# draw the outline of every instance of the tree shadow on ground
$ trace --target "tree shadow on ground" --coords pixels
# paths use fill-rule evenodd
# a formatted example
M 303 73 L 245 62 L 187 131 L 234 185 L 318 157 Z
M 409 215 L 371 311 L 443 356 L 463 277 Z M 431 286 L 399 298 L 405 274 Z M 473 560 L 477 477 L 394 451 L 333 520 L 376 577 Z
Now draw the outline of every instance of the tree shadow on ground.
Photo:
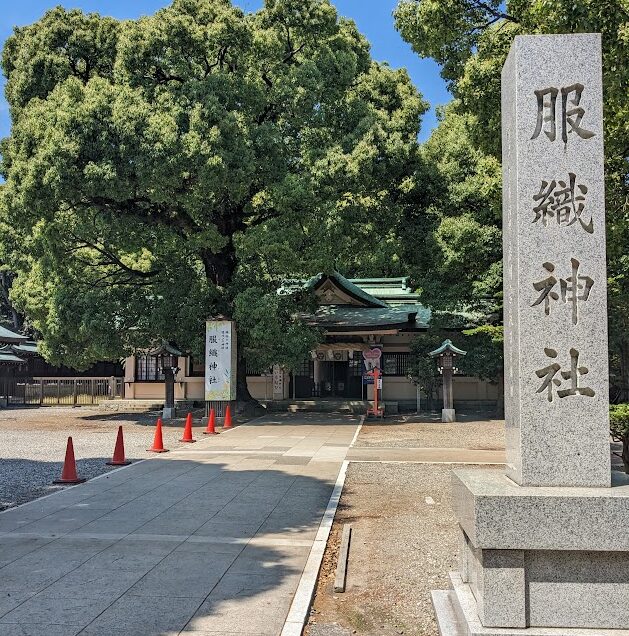
M 139 412 L 127 411 L 105 412 L 104 411 L 96 414 L 84 415 L 77 414 L 77 419 L 86 421 L 117 422 L 129 423 L 147 426 L 154 426 L 161 415 L 161 411 Z M 172 420 L 163 421 L 163 426 L 181 426 L 185 421 L 188 411 L 182 415 Z M 198 424 L 204 416 L 204 411 L 200 409 L 191 410 L 194 420 Z
M 413 413 L 405 413 L 387 416 L 383 419 L 370 418 L 365 420 L 364 426 L 396 426 L 412 424 L 443 424 L 446 426 L 453 424 L 475 423 L 480 424 L 490 424 L 503 421 L 491 413 L 475 412 L 464 413 L 457 411 L 457 422 L 453 423 L 443 423 L 441 420 L 441 413 L 437 413 L 423 412 L 419 414 Z
M 141 463 L 0 514 L 0 633 L 10 632 L 41 633 L 62 624 L 87 636 L 124 633 L 169 636 L 183 629 L 201 632 L 228 633 L 234 630 L 268 634 L 280 632 L 322 516 L 332 491 L 335 474 L 316 478 L 312 469 L 302 465 L 271 466 L 272 460 L 243 456 L 231 463 L 171 456 Z M 53 470 L 60 468 L 57 462 L 44 463 Z
M 52 483 L 61 476 L 63 461 L 47 461 L 18 458 L 0 458 L 0 511 L 24 504 L 69 487 Z M 106 465 L 112 457 L 91 457 L 76 459 L 77 473 L 80 478 L 91 479 L 105 473 L 113 472 L 117 467 Z

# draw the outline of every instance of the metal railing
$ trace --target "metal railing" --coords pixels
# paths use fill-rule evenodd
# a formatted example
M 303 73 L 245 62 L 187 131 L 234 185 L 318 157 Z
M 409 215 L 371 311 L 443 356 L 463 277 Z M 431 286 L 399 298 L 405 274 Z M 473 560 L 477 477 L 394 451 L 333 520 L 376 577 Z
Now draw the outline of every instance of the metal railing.
M 95 405 L 104 401 L 123 397 L 124 385 L 124 379 L 115 377 L 35 377 L 31 378 L 0 378 L 0 400 L 3 405 L 46 406 L 50 405 L 65 406 Z

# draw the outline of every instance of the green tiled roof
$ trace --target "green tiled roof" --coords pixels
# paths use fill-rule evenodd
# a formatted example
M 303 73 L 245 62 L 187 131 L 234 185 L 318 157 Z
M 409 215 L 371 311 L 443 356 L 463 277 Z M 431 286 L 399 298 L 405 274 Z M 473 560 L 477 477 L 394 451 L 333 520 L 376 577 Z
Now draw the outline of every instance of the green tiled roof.
M 38 353 L 37 343 L 33 341 L 28 341 L 21 343 L 12 345 L 11 349 L 14 353 L 21 354 L 33 355 Z
M 389 306 L 391 301 L 410 302 L 418 301 L 419 296 L 408 285 L 408 277 L 388 278 L 370 278 L 348 279 L 337 272 L 331 274 L 319 273 L 307 280 L 286 280 L 277 293 L 292 293 L 301 289 L 310 289 L 315 290 L 324 280 L 329 279 L 336 283 L 340 288 L 369 305 L 382 307 Z
M 25 360 L 15 355 L 8 350 L 0 349 L 0 364 L 18 364 L 25 363 Z
M 370 294 L 354 283 L 337 272 L 328 275 L 320 273 L 308 280 L 305 284 L 305 288 L 315 290 L 325 280 L 329 278 L 334 282 L 342 289 L 364 302 L 369 306 L 384 307 L 388 306 L 386 302 Z
M 311 325 L 336 331 L 349 331 L 363 327 L 373 329 L 395 328 L 400 329 L 427 329 L 430 318 L 430 310 L 421 305 L 407 305 L 403 307 L 363 307 L 328 305 L 322 305 L 312 314 L 302 316 L 304 320 Z
M 427 329 L 431 314 L 431 310 L 416 302 L 418 297 L 408 286 L 406 278 L 388 278 L 348 279 L 335 272 L 331 274 L 319 273 L 306 281 L 294 280 L 285 282 L 277 293 L 292 293 L 304 289 L 316 290 L 329 280 L 341 290 L 361 303 L 361 305 L 339 304 L 321 304 L 313 314 L 303 314 L 302 318 L 309 324 L 332 331 L 338 332 L 355 330 L 361 328 L 376 330 L 390 329 L 411 330 Z
M 173 345 L 165 341 L 160 345 L 160 346 L 150 351 L 149 350 L 149 355 L 155 356 L 164 355 L 168 355 L 175 356 L 179 357 L 185 355 Z
M 27 341 L 29 338 L 23 335 L 12 331 L 4 327 L 0 326 L 0 343 L 19 343 Z
M 437 349 L 429 353 L 430 357 L 435 357 L 443 353 L 448 350 L 459 355 L 466 356 L 467 352 L 460 349 L 455 346 L 450 339 L 446 339 Z
M 375 297 L 389 301 L 396 300 L 404 302 L 412 302 L 418 300 L 419 294 L 414 293 L 408 282 L 408 277 L 401 277 L 397 278 L 372 278 L 350 279 L 351 282 L 360 288 L 365 292 Z

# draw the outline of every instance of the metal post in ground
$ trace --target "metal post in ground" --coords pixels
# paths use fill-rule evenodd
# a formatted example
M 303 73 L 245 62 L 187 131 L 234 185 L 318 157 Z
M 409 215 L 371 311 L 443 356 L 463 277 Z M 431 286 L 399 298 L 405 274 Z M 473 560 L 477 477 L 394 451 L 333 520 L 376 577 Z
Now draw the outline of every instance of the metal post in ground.
M 417 414 L 420 414 L 421 408 L 421 390 L 419 382 L 418 382 L 416 386 L 416 410 Z

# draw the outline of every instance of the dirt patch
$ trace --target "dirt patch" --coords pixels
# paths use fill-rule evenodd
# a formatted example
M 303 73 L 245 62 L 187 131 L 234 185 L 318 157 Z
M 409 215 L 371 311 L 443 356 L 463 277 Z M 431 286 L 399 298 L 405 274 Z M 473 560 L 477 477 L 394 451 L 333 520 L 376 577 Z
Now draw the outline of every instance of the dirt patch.
M 456 522 L 452 508 L 450 466 L 415 464 L 357 463 L 350 464 L 344 489 L 323 561 L 310 620 L 305 633 L 311 636 L 325 636 L 335 634 L 362 634 L 368 636 L 418 635 L 437 636 L 438 632 L 430 597 L 431 589 L 448 589 L 448 572 L 457 568 L 458 539 Z M 333 593 L 333 585 L 342 525 L 352 523 L 352 539 L 348 564 L 346 593 Z
M 376 447 L 465 448 L 480 450 L 502 450 L 505 446 L 504 420 L 484 419 L 461 416 L 459 422 L 448 424 L 442 423 L 433 418 L 410 416 L 387 419 L 382 423 L 366 420 L 356 444 L 357 447 Z

